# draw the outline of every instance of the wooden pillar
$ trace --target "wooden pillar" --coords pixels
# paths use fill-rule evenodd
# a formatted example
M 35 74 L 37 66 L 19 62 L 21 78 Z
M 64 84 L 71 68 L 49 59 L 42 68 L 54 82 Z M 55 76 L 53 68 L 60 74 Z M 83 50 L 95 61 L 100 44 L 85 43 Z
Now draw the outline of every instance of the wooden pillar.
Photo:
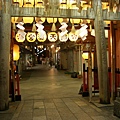
M 115 58 L 116 58 L 115 55 L 115 34 L 113 21 L 111 21 L 110 28 L 110 44 L 111 48 L 110 46 L 111 50 L 111 99 L 114 100 L 115 100 L 115 65 L 116 67 L 115 62 L 116 61 Z
M 109 104 L 110 102 L 110 95 L 109 86 L 108 73 L 107 58 L 107 47 L 106 42 L 107 42 L 105 38 L 104 25 L 104 23 L 102 13 L 102 5 L 101 0 L 93 0 L 94 4 L 93 3 L 95 14 L 95 19 L 94 23 L 95 29 L 96 45 L 97 58 L 98 70 L 99 87 L 99 93 L 100 103 L 105 104 Z
M 78 72 L 79 70 L 79 75 L 82 75 L 82 56 L 81 49 L 81 45 L 79 45 L 79 54 L 78 58 L 79 68 Z
M 89 80 L 88 78 L 89 82 L 88 80 L 89 86 L 89 102 L 91 102 L 92 96 L 92 62 L 91 49 L 91 44 L 90 46 L 88 56 L 88 74 Z
M 9 108 L 9 73 L 10 63 L 9 58 L 10 52 L 10 48 L 11 32 L 11 23 L 10 10 L 11 0 L 2 0 L 2 8 L 1 13 L 0 32 L 0 111 L 5 110 Z

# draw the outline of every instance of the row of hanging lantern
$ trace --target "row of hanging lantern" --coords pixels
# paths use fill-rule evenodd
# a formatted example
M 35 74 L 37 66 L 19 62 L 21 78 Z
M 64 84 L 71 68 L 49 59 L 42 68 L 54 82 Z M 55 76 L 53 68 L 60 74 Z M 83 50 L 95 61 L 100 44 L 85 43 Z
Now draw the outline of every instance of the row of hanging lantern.
M 79 30 L 75 30 L 75 28 L 73 24 L 72 23 L 72 28 L 70 33 L 69 34 L 67 28 L 68 26 L 66 22 L 62 22 L 61 25 L 62 26 L 58 29 L 62 31 L 58 33 L 54 32 L 57 30 L 52 28 L 52 32 L 49 32 L 48 35 L 48 39 L 50 42 L 54 42 L 58 40 L 58 38 L 59 36 L 59 40 L 62 42 L 66 42 L 69 38 L 70 41 L 76 41 L 78 38 L 79 37 L 83 40 L 85 40 L 88 33 L 87 28 L 88 26 L 85 24 L 81 24 L 81 28 Z M 35 30 L 31 30 L 34 32 L 30 32 L 26 33 L 24 32 L 25 28 L 23 26 L 24 23 L 23 22 L 19 22 L 17 25 L 17 26 L 19 29 L 16 35 L 16 41 L 20 42 L 24 42 L 25 40 L 25 36 L 28 42 L 34 42 L 36 39 L 36 37 L 39 42 L 43 42 L 47 39 L 47 35 L 45 31 L 44 30 L 44 26 L 42 24 L 43 22 L 42 21 L 38 21 L 35 25 L 34 28 L 35 26 L 36 27 L 37 25 L 37 30 L 33 29 Z M 36 31 L 37 31 L 37 33 L 36 35 Z M 34 23 L 32 24 L 34 25 Z
M 88 2 L 84 0 L 48 0 L 50 1 L 46 0 L 13 0 L 14 5 L 15 4 L 17 3 L 19 6 L 20 7 L 38 7 L 43 8 L 47 5 L 54 4 L 58 4 L 59 8 L 64 9 L 78 9 L 79 12 L 81 12 L 81 10 L 86 10 L 92 6 L 91 3 L 92 0 Z M 119 5 L 119 0 L 114 0 L 114 2 L 112 2 L 112 6 L 113 13 L 114 12 L 115 12 L 120 8 Z M 102 2 L 102 9 L 108 9 L 109 12 L 109 6 L 110 8 L 109 4 L 111 4 L 111 3 L 107 2 Z

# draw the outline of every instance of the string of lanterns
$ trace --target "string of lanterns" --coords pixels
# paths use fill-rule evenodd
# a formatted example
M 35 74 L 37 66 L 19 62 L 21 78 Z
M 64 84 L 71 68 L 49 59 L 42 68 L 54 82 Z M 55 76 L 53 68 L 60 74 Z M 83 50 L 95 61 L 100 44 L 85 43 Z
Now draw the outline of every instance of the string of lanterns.
M 61 27 L 58 29 L 62 31 L 58 33 L 54 32 L 56 31 L 54 20 L 53 21 L 52 29 L 50 30 L 53 32 L 49 32 L 47 35 L 46 32 L 44 30 L 44 26 L 42 25 L 43 21 L 40 21 L 40 20 L 36 22 L 36 24 L 33 23 L 34 28 L 32 28 L 32 32 L 27 32 L 29 33 L 24 32 L 25 28 L 23 27 L 24 23 L 23 22 L 19 22 L 16 26 L 20 29 L 17 32 L 16 37 L 16 41 L 19 42 L 24 42 L 25 40 L 25 39 L 29 42 L 35 42 L 36 38 L 39 42 L 45 42 L 47 38 L 49 38 L 47 39 L 51 42 L 54 42 L 58 40 L 58 39 L 62 42 L 66 42 L 68 39 L 73 42 L 74 40 L 74 42 L 80 38 L 84 41 L 85 40 L 87 35 L 88 35 L 87 27 L 89 27 L 85 24 L 81 24 L 81 28 L 79 30 L 75 30 L 74 23 L 72 23 L 72 27 L 71 32 L 68 33 L 67 27 L 68 27 L 67 23 L 63 21 L 62 23 L 61 21 Z M 37 31 L 36 29 L 37 26 Z

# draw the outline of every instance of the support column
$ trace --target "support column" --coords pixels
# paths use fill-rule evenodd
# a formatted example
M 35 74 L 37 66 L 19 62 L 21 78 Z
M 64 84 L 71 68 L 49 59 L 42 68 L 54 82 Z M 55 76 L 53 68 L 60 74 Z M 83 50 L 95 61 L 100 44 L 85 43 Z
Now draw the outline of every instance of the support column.
M 81 45 L 79 45 L 79 75 L 82 75 L 82 56 L 81 49 Z
M 101 0 L 93 0 L 94 3 L 93 4 L 96 18 L 95 16 L 95 19 L 94 23 L 95 29 L 96 45 L 97 57 L 98 71 L 99 87 L 99 91 L 100 103 L 105 104 L 109 104 L 110 102 L 110 93 L 109 86 L 108 73 L 107 58 L 107 47 L 106 42 L 107 42 L 105 38 L 104 25 L 104 23 L 102 13 L 102 5 Z
M 91 44 L 90 46 L 88 56 L 88 76 L 89 90 L 89 102 L 91 102 L 92 96 L 92 62 L 91 49 Z
M 114 102 L 115 98 L 115 65 L 116 67 L 115 62 L 115 34 L 113 21 L 111 21 L 110 28 L 110 39 L 111 53 L 111 98 Z
M 2 0 L 1 20 L 0 25 L 1 23 L 0 28 L 0 111 L 5 110 L 7 110 L 9 107 L 9 74 L 10 62 L 9 58 L 10 52 L 10 48 L 11 32 L 11 21 L 10 10 L 11 0 Z

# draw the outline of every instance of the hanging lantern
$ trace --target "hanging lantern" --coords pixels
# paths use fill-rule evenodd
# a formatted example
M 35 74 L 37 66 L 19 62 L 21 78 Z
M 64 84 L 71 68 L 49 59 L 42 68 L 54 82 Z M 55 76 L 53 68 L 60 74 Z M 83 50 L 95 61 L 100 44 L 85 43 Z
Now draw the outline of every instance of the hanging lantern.
M 44 4 L 42 0 L 35 0 L 35 7 L 37 7 L 44 8 Z
M 16 33 L 16 37 L 15 37 L 17 42 L 24 42 L 25 40 L 26 33 L 22 30 L 18 30 L 17 35 Z
M 40 22 L 44 23 L 45 22 L 45 18 L 41 17 L 42 18 L 36 17 L 35 16 L 35 20 L 37 23 Z
M 24 0 L 24 5 L 28 4 L 28 3 L 32 5 L 34 5 L 34 0 Z
M 48 39 L 50 42 L 54 42 L 57 41 L 58 37 L 57 33 L 55 32 L 51 32 L 49 33 L 48 34 Z
M 79 24 L 80 23 L 80 19 L 70 19 L 70 22 L 75 24 Z
M 11 22 L 13 23 L 17 23 L 17 21 L 18 17 L 11 17 Z
M 68 34 L 61 35 L 61 33 L 59 33 L 59 40 L 62 42 L 66 42 L 68 39 Z
M 34 3 L 34 1 L 32 0 L 24 0 L 24 7 L 33 7 Z M 33 17 L 23 17 L 24 24 L 25 23 L 32 23 L 34 19 Z M 29 13 L 29 8 L 27 9 L 28 11 Z
M 57 22 L 57 18 L 47 18 L 47 22 L 50 23 L 56 23 Z
M 88 58 L 88 52 L 84 53 L 83 52 L 82 56 L 86 61 Z
M 13 3 L 18 3 L 20 8 L 21 6 L 22 8 L 23 2 L 23 0 L 13 0 Z
M 25 23 L 32 23 L 34 19 L 33 17 L 23 17 L 24 24 Z
M 30 42 L 34 42 L 36 39 L 36 34 L 33 32 L 28 32 L 26 38 L 27 36 L 27 41 Z
M 78 40 L 78 36 L 77 32 L 72 33 L 74 32 L 70 32 L 69 35 L 69 39 L 70 41 L 74 41 L 74 42 Z
M 19 46 L 15 44 L 14 43 L 13 50 L 13 60 L 16 61 L 19 59 Z
M 47 38 L 46 32 L 45 31 L 41 34 L 39 31 L 37 34 L 37 40 L 40 42 L 44 42 Z

